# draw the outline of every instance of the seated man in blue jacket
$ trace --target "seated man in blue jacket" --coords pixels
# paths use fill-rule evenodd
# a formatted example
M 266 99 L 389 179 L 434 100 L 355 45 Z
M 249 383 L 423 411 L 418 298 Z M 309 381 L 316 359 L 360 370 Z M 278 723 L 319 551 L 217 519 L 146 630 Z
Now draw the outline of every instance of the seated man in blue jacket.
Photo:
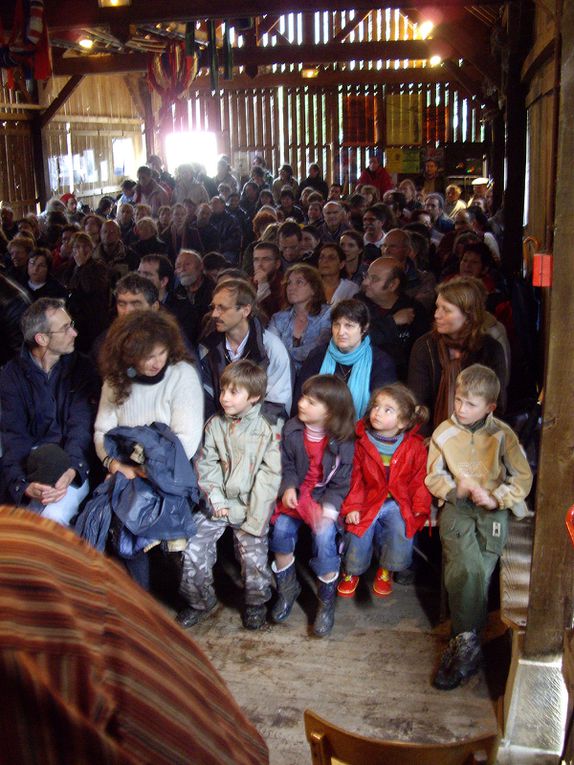
M 24 344 L 20 353 L 0 370 L 0 428 L 3 446 L 2 479 L 4 489 L 15 504 L 27 504 L 28 508 L 67 526 L 88 492 L 88 459 L 91 447 L 93 427 L 93 409 L 91 402 L 94 393 L 93 374 L 88 364 L 74 349 L 77 332 L 62 300 L 41 297 L 24 312 L 21 323 Z

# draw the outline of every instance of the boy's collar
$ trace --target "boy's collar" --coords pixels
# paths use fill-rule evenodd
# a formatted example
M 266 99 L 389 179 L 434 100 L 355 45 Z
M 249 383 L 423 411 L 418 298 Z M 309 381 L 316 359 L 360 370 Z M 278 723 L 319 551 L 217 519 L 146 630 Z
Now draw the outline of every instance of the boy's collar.
M 490 425 L 494 417 L 494 413 L 490 412 L 483 418 L 470 425 L 467 425 L 460 422 L 456 416 L 454 412 L 451 416 L 451 420 L 457 424 L 458 426 L 467 430 L 472 433 L 474 433 L 486 426 Z

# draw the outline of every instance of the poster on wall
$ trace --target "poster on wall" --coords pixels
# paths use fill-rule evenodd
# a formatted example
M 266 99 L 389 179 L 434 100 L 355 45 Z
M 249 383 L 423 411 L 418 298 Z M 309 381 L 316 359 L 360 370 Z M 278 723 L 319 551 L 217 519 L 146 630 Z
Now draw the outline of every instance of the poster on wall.
M 370 146 L 375 143 L 376 103 L 374 98 L 369 95 L 354 95 L 350 94 L 345 97 L 343 103 L 343 144 L 355 146 Z
M 386 168 L 388 172 L 395 173 L 412 175 L 420 173 L 421 168 L 421 149 L 417 147 L 387 147 L 386 152 Z
M 404 93 L 402 94 L 391 94 L 385 97 L 386 113 L 386 142 L 387 146 L 422 144 L 422 126 L 423 106 L 422 93 Z

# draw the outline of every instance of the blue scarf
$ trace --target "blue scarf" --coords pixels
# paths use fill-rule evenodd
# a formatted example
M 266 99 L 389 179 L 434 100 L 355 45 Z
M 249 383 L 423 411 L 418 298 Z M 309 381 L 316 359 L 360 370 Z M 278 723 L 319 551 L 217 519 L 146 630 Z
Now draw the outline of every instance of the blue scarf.
M 353 366 L 347 384 L 352 396 L 356 413 L 356 419 L 360 419 L 365 413 L 370 396 L 370 381 L 373 358 L 370 337 L 366 336 L 355 350 L 349 353 L 342 353 L 331 339 L 320 369 L 320 374 L 335 374 L 336 363 L 346 366 Z

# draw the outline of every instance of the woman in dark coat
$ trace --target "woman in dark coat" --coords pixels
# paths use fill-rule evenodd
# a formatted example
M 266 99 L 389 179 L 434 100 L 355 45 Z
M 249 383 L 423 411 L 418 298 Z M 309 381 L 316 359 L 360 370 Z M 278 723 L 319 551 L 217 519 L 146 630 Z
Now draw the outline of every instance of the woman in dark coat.
M 409 365 L 408 384 L 420 403 L 428 407 L 432 415 L 425 434 L 430 434 L 434 428 L 449 417 L 454 410 L 455 379 L 461 370 L 475 363 L 479 363 L 489 367 L 498 375 L 501 385 L 497 411 L 502 412 L 505 408 L 507 371 L 504 351 L 501 344 L 486 332 L 484 301 L 474 279 L 470 277 L 458 277 L 438 286 L 434 328 L 416 341 L 411 352 Z
M 371 344 L 368 334 L 369 324 L 369 312 L 367 306 L 359 300 L 349 299 L 338 302 L 331 312 L 332 336 L 329 344 L 320 346 L 312 351 L 302 365 L 296 379 L 293 401 L 297 402 L 300 397 L 303 384 L 307 379 L 316 374 L 334 374 L 344 380 L 351 392 L 355 406 L 357 420 L 364 414 L 372 390 L 397 381 L 395 363 L 389 355 Z

